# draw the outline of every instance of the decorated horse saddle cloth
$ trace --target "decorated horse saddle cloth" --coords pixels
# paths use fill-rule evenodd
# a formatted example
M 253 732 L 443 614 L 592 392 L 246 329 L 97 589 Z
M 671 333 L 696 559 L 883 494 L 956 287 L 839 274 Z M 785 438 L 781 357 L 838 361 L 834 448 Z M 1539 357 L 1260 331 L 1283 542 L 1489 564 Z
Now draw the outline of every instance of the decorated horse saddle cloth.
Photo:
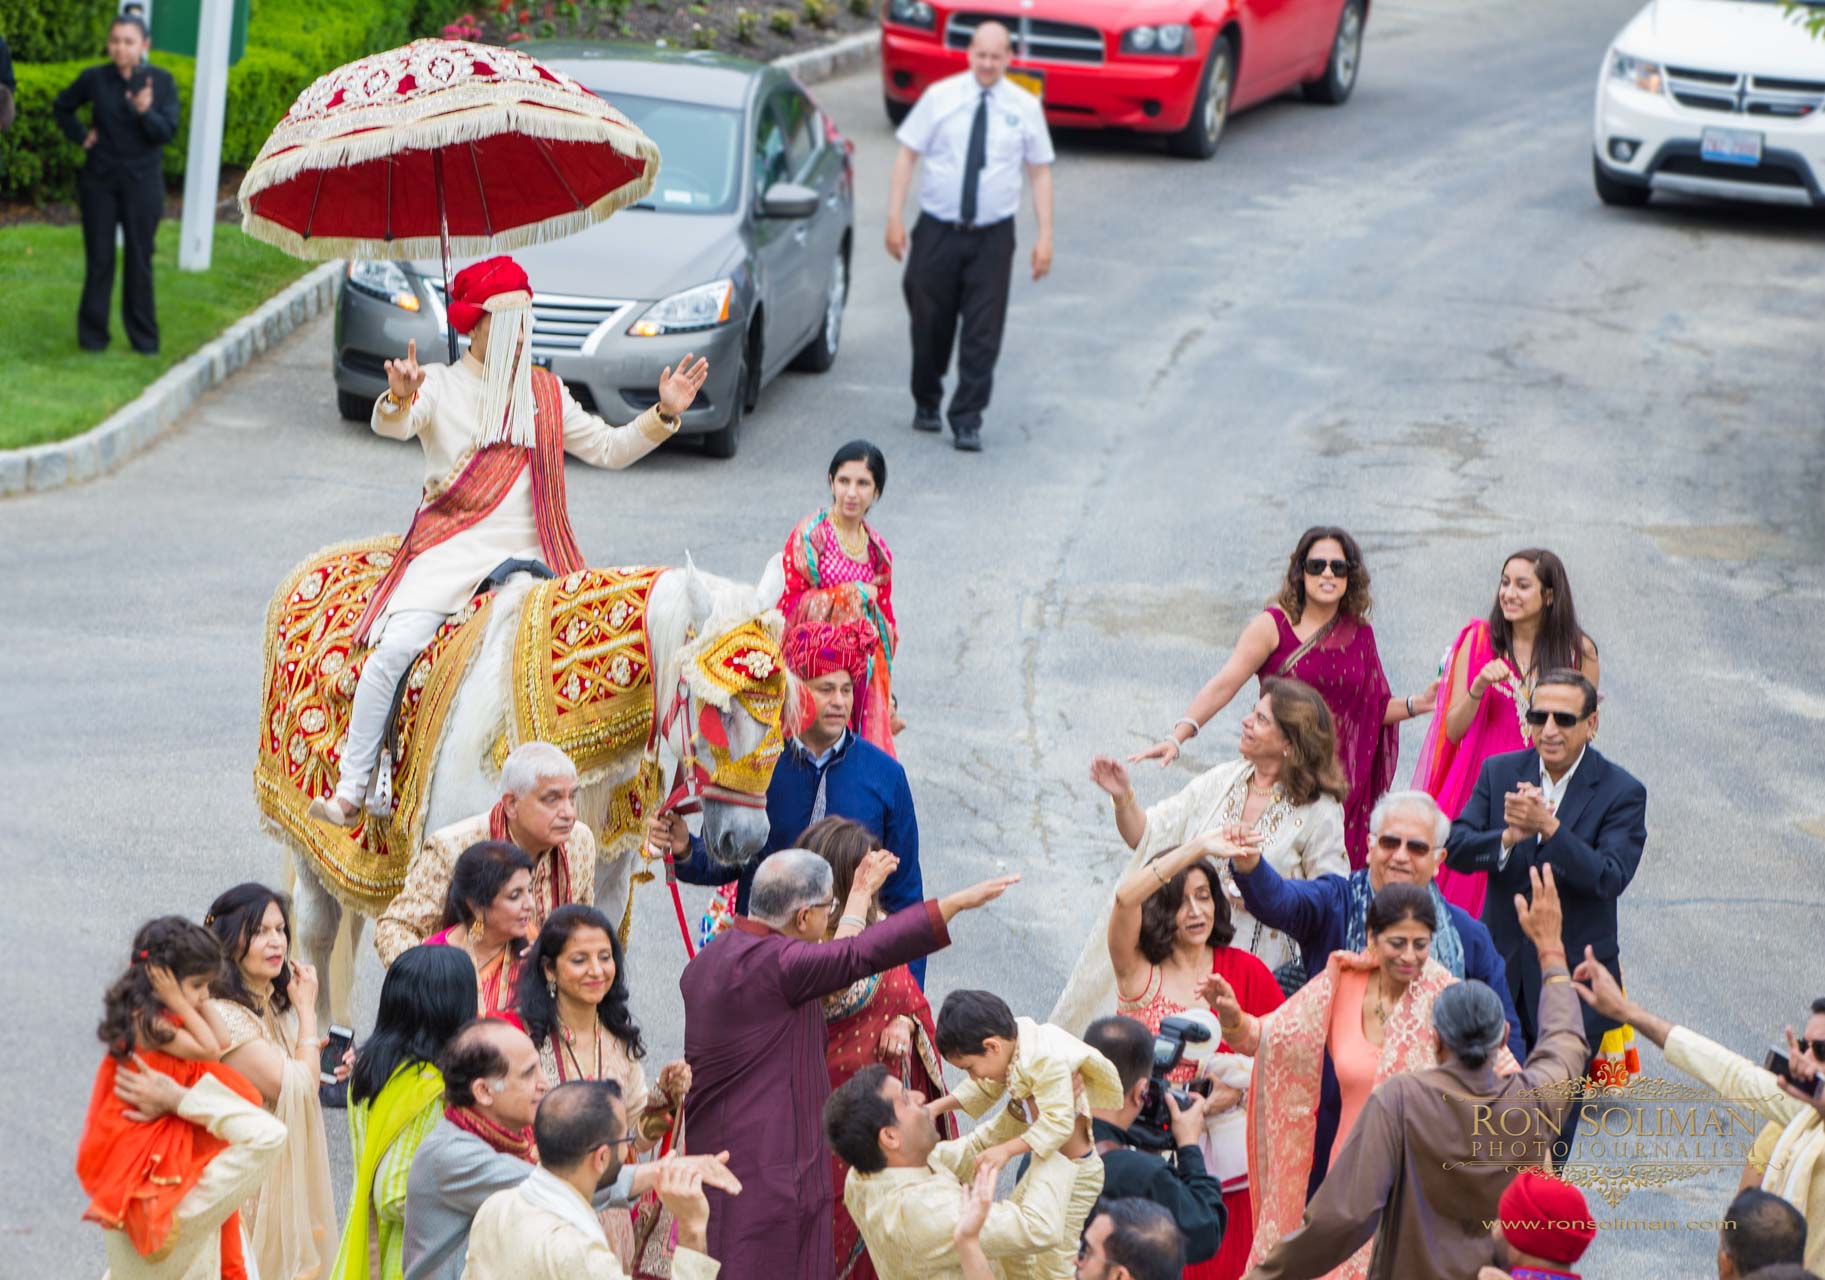
M 340 899 L 366 914 L 377 914 L 402 888 L 411 856 L 422 845 L 429 793 L 455 696 L 466 678 L 499 678 L 499 673 L 474 669 L 497 597 L 492 587 L 479 593 L 442 626 L 401 681 L 389 750 L 374 784 L 391 796 L 390 811 L 366 811 L 353 829 L 317 822 L 306 814 L 312 799 L 334 793 L 357 680 L 369 650 L 353 642 L 355 627 L 401 540 L 388 536 L 328 548 L 305 561 L 281 583 L 267 610 L 261 731 L 255 774 L 257 800 L 266 826 L 317 867 L 321 881 Z M 645 626 L 647 598 L 663 569 L 585 569 L 556 580 L 547 573 L 525 596 L 513 638 L 505 730 L 490 762 L 497 767 L 513 744 L 534 739 L 551 741 L 571 754 L 584 778 L 647 741 L 652 719 L 651 654 Z M 644 792 L 659 785 L 646 769 L 615 790 L 605 837 L 622 825 L 637 826 Z M 543 565 L 510 563 L 503 570 L 538 572 Z

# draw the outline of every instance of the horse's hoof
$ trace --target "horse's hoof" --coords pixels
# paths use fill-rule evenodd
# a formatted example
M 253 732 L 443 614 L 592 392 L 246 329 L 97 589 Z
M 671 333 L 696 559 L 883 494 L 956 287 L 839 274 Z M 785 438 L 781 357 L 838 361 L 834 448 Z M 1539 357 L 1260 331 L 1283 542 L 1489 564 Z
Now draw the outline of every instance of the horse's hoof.
M 346 828 L 353 828 L 359 820 L 359 810 L 346 811 L 329 799 L 319 798 L 312 800 L 307 811 L 309 817 L 315 820 Z

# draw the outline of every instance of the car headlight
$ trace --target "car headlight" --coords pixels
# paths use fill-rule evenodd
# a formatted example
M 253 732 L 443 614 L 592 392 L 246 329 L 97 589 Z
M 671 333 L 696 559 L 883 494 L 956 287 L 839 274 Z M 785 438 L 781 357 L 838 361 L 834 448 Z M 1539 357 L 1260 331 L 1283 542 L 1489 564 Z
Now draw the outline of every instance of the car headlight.
M 647 337 L 709 329 L 725 323 L 729 318 L 733 292 L 733 281 L 725 278 L 679 292 L 653 304 L 628 331 L 631 336 Z
M 888 20 L 896 24 L 932 30 L 935 26 L 935 14 L 927 0 L 888 0 L 886 11 Z
M 1193 39 L 1190 27 L 1185 24 L 1168 23 L 1134 27 L 1123 33 L 1120 49 L 1126 53 L 1171 56 L 1189 56 L 1193 51 Z
M 398 264 L 390 261 L 350 260 L 347 269 L 347 279 L 350 286 L 362 292 L 384 300 L 400 308 L 414 312 L 420 310 L 421 301 L 411 282 Z
M 1659 95 L 1663 88 L 1662 70 L 1659 64 L 1617 51 L 1613 54 L 1610 71 L 1612 77 L 1630 83 L 1642 91 Z

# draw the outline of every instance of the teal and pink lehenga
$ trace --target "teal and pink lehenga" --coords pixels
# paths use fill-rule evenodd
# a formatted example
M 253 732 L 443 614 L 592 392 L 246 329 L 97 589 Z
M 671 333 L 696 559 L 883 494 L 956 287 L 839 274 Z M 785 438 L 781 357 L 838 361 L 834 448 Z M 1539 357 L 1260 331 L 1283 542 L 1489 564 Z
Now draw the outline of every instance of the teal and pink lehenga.
M 786 587 L 778 604 L 789 628 L 797 622 L 864 623 L 874 631 L 875 645 L 863 686 L 857 689 L 851 727 L 869 742 L 893 756 L 891 668 L 897 644 L 897 629 L 892 606 L 892 556 L 884 540 L 871 527 L 864 525 L 868 540 L 867 561 L 853 559 L 844 551 L 825 510 L 798 523 L 788 538 L 784 552 Z

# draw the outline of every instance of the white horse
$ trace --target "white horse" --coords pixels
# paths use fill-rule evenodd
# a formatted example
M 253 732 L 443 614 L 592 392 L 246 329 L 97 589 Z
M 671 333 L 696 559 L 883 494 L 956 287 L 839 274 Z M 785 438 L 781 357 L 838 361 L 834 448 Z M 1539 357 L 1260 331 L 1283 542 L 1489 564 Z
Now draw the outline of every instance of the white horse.
M 480 650 L 455 695 L 427 797 L 426 833 L 493 808 L 500 796 L 500 778 L 491 753 L 505 731 L 511 695 L 508 679 L 510 651 L 532 578 L 515 574 L 497 594 Z M 687 567 L 660 575 L 647 602 L 646 625 L 658 712 L 680 686 L 681 666 L 689 637 L 721 636 L 759 618 L 777 640 L 781 623 L 773 611 L 785 585 L 782 560 L 774 556 L 757 584 L 744 584 L 698 571 L 687 555 Z M 323 977 L 318 999 L 320 1025 L 348 1020 L 354 950 L 362 938 L 366 918 L 330 893 L 311 860 L 294 851 L 289 855 L 294 878 L 296 946 Z M 639 860 L 637 838 L 609 844 L 601 830 L 613 789 L 629 780 L 641 765 L 643 745 L 635 745 L 619 758 L 581 778 L 577 816 L 603 839 L 597 870 L 595 901 L 616 920 Z M 711 857 L 726 865 L 737 866 L 760 849 L 769 831 L 765 810 L 707 797 L 702 802 L 702 837 Z M 757 749 L 769 728 L 733 699 L 724 718 L 730 756 L 742 757 Z M 692 694 L 691 726 L 702 725 L 698 695 Z M 699 737 L 695 752 L 708 759 L 708 749 Z

